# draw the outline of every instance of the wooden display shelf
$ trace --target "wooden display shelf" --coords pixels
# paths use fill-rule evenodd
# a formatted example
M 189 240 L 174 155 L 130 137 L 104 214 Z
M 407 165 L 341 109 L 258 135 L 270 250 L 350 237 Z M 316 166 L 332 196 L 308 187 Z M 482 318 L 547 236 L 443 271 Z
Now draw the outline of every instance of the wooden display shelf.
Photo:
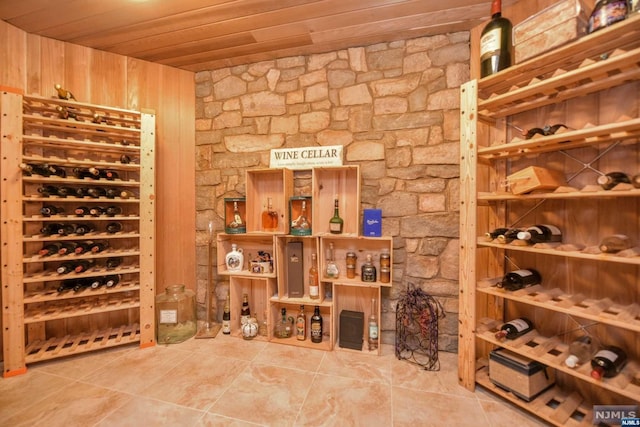
M 130 232 L 109 233 L 103 232 L 93 232 L 85 234 L 81 236 L 74 235 L 62 236 L 48 236 L 39 234 L 37 235 L 30 235 L 24 236 L 23 241 L 26 242 L 60 241 L 69 240 L 75 240 L 104 239 L 116 239 L 139 238 L 140 234 L 135 231 Z
M 71 107 L 75 111 L 79 111 L 92 119 L 94 113 L 98 113 L 108 118 L 112 125 L 104 125 L 107 129 L 113 126 L 140 128 L 140 112 L 109 106 L 92 104 L 75 101 L 69 101 L 61 99 L 34 95 L 25 95 L 23 98 L 23 109 L 28 112 L 42 114 L 54 113 L 57 117 L 57 112 L 54 106 L 59 105 Z
M 273 342 L 299 347 L 329 351 L 333 349 L 333 339 L 334 333 L 332 329 L 332 307 L 330 304 L 310 303 L 305 304 L 303 303 L 280 300 L 270 302 L 270 313 L 272 321 L 269 326 L 269 340 Z M 310 321 L 314 311 L 314 306 L 319 306 L 320 310 L 320 314 L 323 319 L 323 337 L 322 342 L 318 343 L 311 342 L 310 337 Z M 287 317 L 291 316 L 294 320 L 292 327 L 292 336 L 288 338 L 278 338 L 274 336 L 274 328 L 277 322 L 282 320 L 281 309 L 286 307 L 287 313 Z M 295 321 L 300 305 L 305 305 L 306 325 L 306 340 L 300 340 L 296 339 Z
M 117 197 L 113 198 L 102 197 L 96 198 L 86 197 L 82 198 L 76 197 L 67 197 L 65 198 L 57 196 L 42 197 L 41 195 L 26 195 L 22 197 L 22 202 L 49 203 L 61 203 L 65 202 L 74 203 L 79 203 L 81 204 L 89 202 L 94 202 L 98 203 L 102 202 L 107 203 L 127 203 L 138 204 L 140 203 L 140 199 L 136 197 L 126 198 Z
M 85 333 L 73 336 L 67 336 L 59 338 L 56 337 L 44 340 L 39 340 L 28 344 L 25 349 L 26 357 L 26 363 L 31 363 L 41 361 L 107 348 L 135 343 L 141 340 L 139 323 L 115 328 L 109 328 Z
M 489 377 L 488 364 L 487 360 L 478 360 L 477 365 L 481 367 L 476 373 L 476 382 L 491 392 L 534 414 L 538 417 L 549 423 L 559 427 L 593 427 L 592 418 L 592 405 L 587 403 L 579 394 L 574 392 L 570 393 L 564 391 L 557 387 L 553 387 L 545 391 L 530 402 L 525 401 L 519 398 L 512 393 L 500 388 L 490 381 Z
M 99 142 L 83 139 L 58 138 L 54 136 L 28 135 L 23 135 L 23 144 L 28 145 L 35 145 L 50 148 L 60 149 L 81 150 L 85 152 L 113 152 L 113 154 L 122 154 L 124 153 L 139 156 L 141 151 L 139 145 L 125 145 L 120 142 Z M 124 165 L 122 162 L 118 165 Z
M 95 267 L 83 273 L 78 273 L 58 274 L 55 270 L 49 271 L 43 271 L 36 273 L 24 275 L 23 283 L 27 284 L 30 283 L 36 283 L 54 281 L 58 281 L 68 279 L 74 279 L 94 277 L 116 274 L 124 274 L 139 273 L 141 269 L 137 266 L 120 266 L 114 269 L 109 269 L 101 267 Z
M 231 334 L 242 338 L 240 314 L 242 306 L 243 294 L 247 293 L 251 317 L 255 317 L 259 325 L 264 319 L 264 315 L 267 314 L 267 323 L 269 328 L 272 328 L 272 320 L 269 316 L 268 301 L 270 296 L 276 293 L 276 287 L 275 278 L 259 277 L 251 277 L 231 276 L 229 289 L 230 309 L 230 318 Z
M 547 136 L 537 135 L 530 139 L 514 138 L 510 143 L 478 148 L 478 161 L 488 161 L 500 159 L 513 158 L 528 155 L 592 146 L 622 140 L 636 139 L 640 137 L 640 118 L 636 118 L 598 126 L 592 126 L 581 129 L 560 131 L 555 134 Z
M 582 189 L 578 189 L 567 187 L 562 187 L 554 192 L 537 192 L 528 194 L 516 195 L 509 192 L 494 193 L 484 192 L 479 192 L 477 196 L 479 201 L 495 202 L 513 200 L 515 201 L 520 200 L 570 199 L 586 199 L 590 198 L 597 199 L 621 197 L 640 197 L 640 189 L 631 188 L 627 183 L 626 185 L 619 185 L 612 190 L 594 189 L 596 186 L 588 186 Z
M 139 187 L 141 182 L 134 180 L 126 180 L 116 179 L 112 180 L 100 179 L 95 179 L 97 180 L 86 178 L 85 179 L 54 177 L 48 177 L 32 176 L 30 177 L 23 177 L 23 182 L 27 183 L 44 184 L 83 185 L 92 184 L 89 186 L 104 187 L 106 186 L 111 187 Z M 42 197 L 41 195 L 40 199 L 59 198 L 59 196 L 50 196 Z M 91 165 L 95 165 L 97 163 L 92 161 Z
M 117 294 L 109 294 L 81 299 L 62 300 L 57 302 L 38 303 L 25 306 L 24 315 L 24 323 L 28 324 L 69 318 L 136 308 L 140 308 L 140 300 L 138 295 L 125 297 L 121 292 Z
M 298 305 L 313 306 L 317 305 L 323 307 L 332 307 L 333 303 L 331 298 L 323 298 L 315 300 L 307 297 L 301 298 L 291 298 L 287 296 L 281 296 L 277 295 L 270 298 L 270 302 L 274 303 L 278 303 L 294 305 Z
M 138 248 L 116 249 L 112 248 L 108 248 L 98 253 L 81 254 L 77 255 L 76 254 L 64 255 L 55 254 L 47 256 L 42 256 L 38 254 L 35 254 L 31 256 L 25 256 L 23 259 L 23 263 L 33 263 L 56 262 L 62 262 L 71 260 L 88 259 L 94 259 L 116 257 L 139 256 L 140 252 Z
M 24 303 L 29 304 L 40 303 L 48 301 L 59 301 L 67 299 L 72 299 L 83 298 L 118 293 L 139 291 L 140 287 L 140 283 L 133 281 L 135 282 L 121 282 L 112 287 L 102 287 L 95 289 L 82 289 L 75 292 L 71 291 L 58 292 L 57 289 L 45 289 L 25 292 L 24 297 Z
M 289 242 L 302 242 L 302 256 L 300 261 L 302 265 L 303 275 L 303 289 L 305 298 L 296 298 L 299 299 L 306 299 L 310 301 L 314 301 L 308 298 L 309 294 L 309 270 L 311 266 L 311 257 L 314 252 L 316 255 L 316 267 L 320 274 L 320 256 L 318 238 L 311 236 L 276 236 L 276 270 L 278 273 L 278 294 L 281 299 L 289 298 L 289 282 L 287 268 L 287 246 Z M 315 301 L 320 301 L 324 298 L 323 286 L 320 282 L 320 299 Z
M 293 195 L 293 172 L 288 169 L 254 169 L 246 171 L 246 233 L 284 234 L 289 230 L 288 217 L 288 205 L 290 197 Z M 262 227 L 262 214 L 269 198 L 272 200 L 272 206 L 278 215 L 278 225 L 276 231 L 264 231 Z
M 511 91 L 513 87 L 527 86 L 532 80 L 553 73 L 558 69 L 570 70 L 579 67 L 586 58 L 597 59 L 617 49 L 634 49 L 640 45 L 640 15 L 635 15 L 621 22 L 580 38 L 575 41 L 559 47 L 518 64 L 512 66 L 502 71 L 479 80 L 479 94 L 481 98 L 486 99 L 492 95 Z
M 53 215 L 49 216 L 37 215 L 29 216 L 22 219 L 23 222 L 75 222 L 98 221 L 118 222 L 128 220 L 139 221 L 140 217 L 137 215 L 125 215 L 105 216 L 107 215 L 93 216 L 89 215 L 81 216 L 71 214 L 67 215 Z M 56 203 L 60 203 L 57 200 Z
M 621 256 L 617 254 L 604 253 L 592 254 L 577 250 L 568 251 L 559 249 L 564 245 L 552 244 L 539 244 L 531 246 L 525 245 L 504 244 L 485 241 L 483 238 L 479 237 L 477 243 L 477 247 L 490 247 L 508 250 L 555 256 L 578 259 L 619 263 L 623 264 L 640 265 L 640 255 L 628 256 Z
M 524 356 L 530 359 L 535 360 L 559 371 L 567 373 L 588 383 L 596 384 L 600 387 L 636 401 L 640 401 L 640 364 L 631 359 L 617 376 L 598 380 L 591 377 L 590 373 L 592 369 L 590 364 L 584 364 L 574 369 L 567 367 L 564 362 L 569 353 L 568 346 L 555 337 L 544 337 L 534 330 L 513 340 L 499 341 L 494 336 L 503 322 L 485 318 L 480 320 L 477 330 L 477 337 L 496 346 L 502 347 Z
M 276 278 L 276 268 L 274 256 L 275 254 L 275 246 L 273 234 L 254 233 L 248 234 L 232 234 L 218 233 L 216 239 L 218 275 L 236 275 L 248 277 L 265 278 Z M 259 274 L 253 273 L 249 270 L 250 266 L 250 259 L 258 255 L 258 251 L 263 251 L 268 253 L 272 256 L 274 272 Z M 243 251 L 244 264 L 241 272 L 229 272 L 226 267 L 226 255 L 232 250 L 232 244 L 236 244 L 238 249 Z
M 494 286 L 503 278 L 493 278 L 480 281 L 478 285 L 477 291 L 490 295 L 574 316 L 595 321 L 636 332 L 640 332 L 640 305 L 635 303 L 624 306 L 614 302 L 607 298 L 603 299 L 590 299 L 581 294 L 568 294 L 558 288 L 547 289 L 538 284 L 515 291 L 510 291 Z
M 61 157 L 53 155 L 51 156 L 43 156 L 31 154 L 25 154 L 22 158 L 25 163 L 54 164 L 61 167 L 97 166 L 107 169 L 115 169 L 121 171 L 134 171 L 138 172 L 140 169 L 140 165 L 136 163 L 123 163 L 119 161 L 108 161 L 104 159 L 93 160 L 91 159 L 77 159 L 74 157 Z M 53 176 L 50 178 L 55 178 L 62 179 L 66 182 L 76 179 L 71 176 L 64 178 Z M 79 182 L 107 181 L 102 178 L 98 180 L 87 178 Z M 119 178 L 113 181 L 121 181 Z M 100 143 L 93 143 L 99 146 Z M 84 154 L 84 148 L 81 148 Z M 37 175 L 30 178 L 38 177 Z M 137 152 L 139 155 L 139 148 Z M 43 176 L 42 178 L 46 180 Z
M 312 227 L 314 235 L 330 235 L 329 222 L 334 213 L 334 203 L 337 195 L 339 206 L 339 214 L 343 221 L 343 235 L 354 237 L 360 234 L 360 208 L 361 196 L 360 173 L 358 164 L 332 167 L 320 167 L 312 169 L 312 185 L 313 189 L 312 198 L 313 202 L 312 211 L 312 216 L 314 220 Z
M 378 321 L 379 330 L 381 330 L 381 288 L 374 283 L 365 286 L 361 283 L 353 285 L 340 281 L 333 283 L 333 297 L 335 301 L 333 315 L 334 332 L 335 342 L 335 348 L 342 350 L 356 351 L 360 353 L 370 353 L 379 355 L 381 351 L 380 338 L 380 333 L 378 337 L 378 349 L 373 351 L 368 351 L 368 320 L 371 313 L 371 300 L 376 299 L 376 314 Z M 363 313 L 363 341 L 361 350 L 356 350 L 340 347 L 340 315 L 343 310 L 355 311 Z

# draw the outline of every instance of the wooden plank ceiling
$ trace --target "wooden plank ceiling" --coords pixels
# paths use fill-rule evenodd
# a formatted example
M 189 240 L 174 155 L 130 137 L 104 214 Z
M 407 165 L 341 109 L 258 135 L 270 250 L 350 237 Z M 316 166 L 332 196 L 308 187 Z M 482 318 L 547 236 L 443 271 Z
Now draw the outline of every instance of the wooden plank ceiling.
M 281 57 L 323 52 L 376 43 L 471 29 L 489 17 L 491 0 L 194 0 L 1 0 L 0 5 L 0 18 L 29 33 L 197 72 Z M 505 5 L 516 1 L 504 0 Z

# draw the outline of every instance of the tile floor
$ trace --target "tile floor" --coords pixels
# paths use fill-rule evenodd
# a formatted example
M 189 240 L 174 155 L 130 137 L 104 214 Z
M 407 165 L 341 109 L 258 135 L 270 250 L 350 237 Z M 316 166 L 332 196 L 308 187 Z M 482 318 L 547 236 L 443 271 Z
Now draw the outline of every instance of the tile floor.
M 26 375 L 0 380 L 0 426 L 228 426 L 349 426 L 384 427 L 388 426 L 479 427 L 525 427 L 545 425 L 480 388 L 473 394 L 457 384 L 457 354 L 440 353 L 441 371 L 425 371 L 410 363 L 395 359 L 392 346 L 384 346 L 381 357 L 340 350 L 328 352 L 259 341 L 248 341 L 220 334 L 214 339 L 192 339 L 180 344 L 142 349 L 131 346 L 30 365 Z

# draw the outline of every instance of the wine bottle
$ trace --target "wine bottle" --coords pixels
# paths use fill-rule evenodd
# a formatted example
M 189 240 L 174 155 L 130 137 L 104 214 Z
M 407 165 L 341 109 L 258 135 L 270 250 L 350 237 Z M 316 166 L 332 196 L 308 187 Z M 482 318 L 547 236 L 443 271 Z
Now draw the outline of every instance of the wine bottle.
M 43 257 L 57 254 L 61 247 L 61 243 L 57 242 L 52 242 L 54 243 L 50 243 L 43 245 L 43 246 L 37 254 Z
M 598 0 L 589 18 L 587 25 L 587 33 L 589 34 L 598 30 L 609 26 L 617 22 L 624 20 L 627 16 L 629 6 L 626 0 Z
M 55 84 L 54 87 L 57 93 L 57 95 L 59 99 L 70 100 L 76 100 L 76 99 L 73 94 L 69 91 L 65 89 L 59 84 Z
M 113 205 L 109 205 L 105 210 L 105 214 L 110 217 L 112 217 L 123 214 L 122 213 L 122 208 L 119 206 Z
M 296 317 L 296 336 L 297 340 L 302 341 L 306 340 L 306 316 L 304 312 L 304 305 L 300 305 L 300 310 Z
M 78 235 L 84 235 L 91 232 L 95 230 L 95 228 L 92 224 L 84 223 L 77 223 L 79 224 L 74 224 L 75 228 L 74 233 Z
M 74 270 L 77 273 L 81 273 L 86 271 L 93 267 L 95 265 L 95 261 L 91 259 L 87 259 L 85 260 L 78 260 L 75 265 Z
M 334 247 L 333 243 L 329 243 L 329 248 L 326 252 L 325 273 L 325 277 L 335 279 L 339 278 L 339 269 L 337 264 L 334 258 Z
M 248 294 L 244 293 L 243 298 L 240 316 L 241 325 L 243 325 L 248 322 L 248 320 L 250 317 L 250 309 L 248 299 Z
M 503 235 L 509 231 L 509 229 L 507 228 L 497 228 L 492 231 L 485 233 L 485 237 L 487 241 L 491 241 L 497 238 L 498 236 Z
M 38 193 L 39 193 L 44 197 L 57 196 L 58 194 L 58 187 L 51 185 L 43 185 L 37 189 Z
M 230 297 L 228 293 L 224 307 L 223 312 L 222 330 L 223 334 L 229 335 L 231 332 L 231 328 L 230 321 L 231 321 L 230 314 Z
M 369 351 L 373 351 L 378 349 L 378 344 L 379 330 L 376 312 L 376 300 L 372 298 L 371 303 L 371 312 L 368 321 L 368 347 Z
M 121 265 L 123 261 L 123 257 L 108 257 L 105 263 L 107 269 L 114 269 Z
M 89 284 L 92 289 L 96 289 L 98 288 L 106 285 L 106 278 L 104 277 L 95 277 L 97 278 L 92 278 L 88 280 Z
M 120 157 L 120 163 L 125 164 L 130 164 L 132 160 L 130 156 L 125 154 L 122 154 Z
M 74 176 L 79 179 L 83 179 L 87 178 L 96 179 L 96 180 L 100 178 L 100 172 L 97 168 L 93 167 L 75 167 L 73 171 Z
M 75 208 L 74 213 L 79 217 L 89 215 L 90 211 L 90 208 L 86 206 L 79 206 Z
M 591 361 L 592 370 L 591 375 L 593 378 L 598 379 L 614 377 L 621 372 L 627 362 L 627 356 L 624 350 L 616 346 L 607 346 L 597 352 L 593 357 Z
M 99 241 L 97 242 L 92 242 L 92 243 L 89 247 L 89 251 L 93 253 L 97 253 L 101 252 L 109 247 L 109 242 L 107 241 Z
M 62 198 L 77 196 L 77 189 L 67 186 L 62 186 L 57 188 L 57 192 L 56 195 Z
M 76 229 L 76 225 L 72 223 L 66 223 L 64 224 L 60 224 L 60 226 L 58 230 L 57 229 L 57 234 L 61 236 L 65 236 L 69 235 L 74 234 Z
M 108 169 L 101 169 L 100 171 L 99 169 L 99 177 L 107 180 L 114 180 L 119 179 L 119 175 L 117 171 Z
M 66 171 L 67 170 L 62 167 L 56 165 L 52 165 L 49 164 L 45 165 L 50 174 L 50 175 L 54 175 L 62 178 L 66 178 L 67 174 Z
M 62 281 L 57 289 L 57 292 L 61 293 L 65 291 L 66 290 L 73 290 L 77 285 L 78 280 L 76 279 L 67 279 L 63 281 Z
M 81 254 L 90 252 L 90 248 L 93 243 L 92 241 L 81 241 L 83 242 L 78 242 L 73 252 L 78 255 Z
M 94 217 L 98 217 L 106 213 L 104 208 L 100 206 L 94 206 L 89 209 L 89 214 Z
M 51 175 L 51 171 L 45 165 L 26 163 L 19 163 L 19 167 L 23 172 L 23 176 L 39 175 L 44 177 L 48 177 Z
M 122 231 L 123 227 L 122 223 L 118 222 L 111 222 L 107 224 L 106 228 L 106 232 L 110 234 L 114 234 Z
M 96 198 L 105 197 L 106 195 L 106 191 L 104 188 L 98 187 L 91 187 L 86 190 L 86 192 L 89 197 Z
M 512 29 L 512 25 L 510 21 L 502 16 L 501 9 L 502 4 L 501 0 L 493 0 L 491 8 L 491 20 L 482 30 L 480 42 L 480 56 L 481 66 L 480 73 L 482 78 L 498 72 L 511 66 L 511 60 L 512 44 L 511 39 Z
M 118 197 L 124 199 L 135 198 L 135 194 L 132 192 L 128 190 L 124 190 L 116 189 L 116 196 L 114 197 Z
M 503 277 L 502 281 L 497 284 L 498 287 L 511 291 L 513 291 L 541 283 L 541 276 L 535 269 L 520 269 L 508 273 Z
M 594 342 L 590 336 L 585 335 L 578 338 L 571 343 L 569 347 L 569 355 L 565 361 L 566 366 L 573 368 L 588 362 L 594 354 L 595 350 Z
M 271 232 L 277 230 L 278 226 L 278 213 L 274 209 L 272 203 L 272 198 L 267 198 L 267 204 L 265 208 L 262 213 L 261 220 L 262 218 L 262 227 L 263 231 Z
M 616 253 L 633 247 L 633 242 L 628 236 L 621 234 L 615 234 L 613 235 L 607 236 L 602 239 L 599 245 L 600 251 L 604 253 Z
M 377 280 L 377 276 L 376 267 L 373 265 L 371 253 L 366 255 L 366 260 L 361 267 L 361 280 L 364 282 L 374 282 Z
M 90 288 L 92 285 L 93 280 L 91 279 L 86 278 L 82 278 L 80 279 L 76 279 L 75 284 L 72 291 L 76 292 L 84 288 Z
M 517 233 L 517 239 L 525 241 L 531 244 L 555 242 L 562 242 L 562 232 L 558 227 L 546 224 L 541 224 L 529 227 L 524 230 Z
M 514 339 L 525 334 L 529 332 L 533 329 L 533 325 L 531 321 L 526 318 L 522 317 L 517 319 L 512 320 L 502 325 L 500 329 L 495 335 L 496 338 L 500 340 L 509 339 Z
M 319 278 L 317 264 L 317 257 L 314 252 L 311 256 L 311 265 L 309 269 L 309 295 L 310 299 L 319 299 Z
M 65 242 L 60 242 L 60 249 L 58 250 L 58 254 L 62 256 L 71 254 L 75 252 L 78 246 L 78 243 L 70 241 L 63 241 Z
M 313 315 L 310 321 L 310 334 L 311 342 L 316 343 L 322 343 L 323 327 L 323 319 L 320 314 L 319 306 L 315 306 Z
M 70 261 L 66 261 L 62 263 L 57 267 L 56 272 L 59 274 L 67 274 L 73 271 L 74 271 L 76 264 Z
M 340 217 L 339 212 L 339 201 L 337 195 L 334 200 L 334 214 L 331 218 L 329 222 L 329 229 L 332 234 L 341 234 L 343 231 L 343 226 L 344 222 L 342 218 Z
M 59 206 L 47 205 L 43 205 L 43 206 L 40 210 L 40 211 L 43 216 L 48 217 L 54 215 L 63 215 L 65 211 L 64 207 Z
M 109 275 L 105 277 L 105 285 L 107 288 L 112 287 L 116 285 L 120 282 L 122 276 L 118 275 Z
M 604 175 L 600 175 L 597 179 L 597 183 L 605 190 L 611 190 L 616 186 L 621 183 L 632 183 L 628 175 L 622 172 L 610 172 Z
M 62 225 L 63 224 L 57 223 L 50 223 L 43 225 L 43 226 L 40 230 L 40 234 L 47 236 L 58 234 L 58 231 Z
M 308 230 L 312 227 L 307 217 L 306 206 L 306 200 L 301 200 L 301 209 L 298 218 L 292 221 L 291 225 L 292 229 L 297 231 L 297 233 L 302 234 L 306 230 Z
M 518 228 L 511 228 L 513 229 L 509 229 L 503 234 L 498 235 L 497 238 L 498 243 L 505 244 L 510 243 L 518 238 L 517 237 L 517 236 L 519 232 L 524 230 Z

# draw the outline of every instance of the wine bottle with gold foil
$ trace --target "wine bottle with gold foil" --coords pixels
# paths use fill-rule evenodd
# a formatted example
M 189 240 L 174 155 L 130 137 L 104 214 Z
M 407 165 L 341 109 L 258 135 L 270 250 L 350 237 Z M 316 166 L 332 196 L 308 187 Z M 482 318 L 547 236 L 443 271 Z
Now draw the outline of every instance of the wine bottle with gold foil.
M 481 34 L 480 45 L 481 77 L 485 77 L 498 72 L 511 66 L 512 40 L 511 42 L 512 26 L 510 21 L 502 16 L 502 4 L 501 0 L 493 0 L 491 8 L 491 20 L 484 28 Z

